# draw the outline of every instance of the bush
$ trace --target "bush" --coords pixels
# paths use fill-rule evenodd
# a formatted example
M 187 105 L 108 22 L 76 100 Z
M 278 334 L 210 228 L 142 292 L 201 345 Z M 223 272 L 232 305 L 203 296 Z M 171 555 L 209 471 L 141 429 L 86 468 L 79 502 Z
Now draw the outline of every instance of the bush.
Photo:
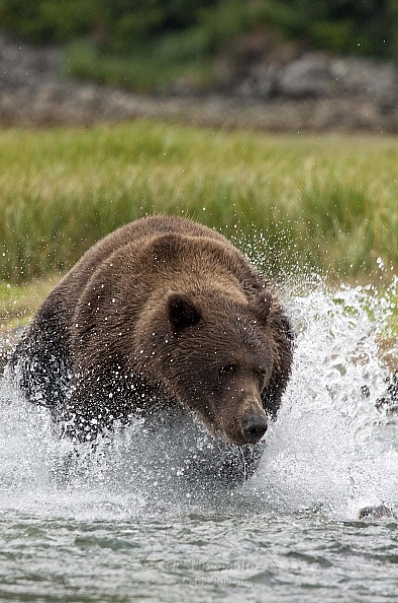
M 336 51 L 383 55 L 394 53 L 397 40 L 398 9 L 394 0 L 279 0 L 191 0 L 187 2 L 178 0 L 86 0 L 0 0 L 0 21 L 2 29 L 40 43 L 54 42 L 59 43 L 70 42 L 87 35 L 98 44 L 116 53 L 128 53 L 144 45 L 150 47 L 160 39 L 170 34 L 186 36 L 189 31 L 195 32 L 199 28 L 206 33 L 205 37 L 212 42 L 205 45 L 208 52 L 248 27 L 254 27 L 260 24 L 276 28 L 289 37 L 299 38 L 316 47 L 326 47 Z
M 231 52 L 236 38 L 250 31 L 275 31 L 283 38 L 298 40 L 306 47 L 325 49 L 331 52 L 394 57 L 398 50 L 398 8 L 393 0 L 266 0 L 126 0 L 0 0 L 0 27 L 4 31 L 38 43 L 55 43 L 73 46 L 67 58 L 70 62 L 68 71 L 71 75 L 129 86 L 138 89 L 158 88 L 172 79 L 184 77 L 200 83 L 208 80 L 213 58 L 218 54 Z

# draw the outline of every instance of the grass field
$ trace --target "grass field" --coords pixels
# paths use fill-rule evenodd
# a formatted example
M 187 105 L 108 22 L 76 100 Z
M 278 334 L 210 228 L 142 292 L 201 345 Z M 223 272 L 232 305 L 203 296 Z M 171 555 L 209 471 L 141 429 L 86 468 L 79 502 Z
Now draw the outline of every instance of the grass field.
M 398 140 L 390 137 L 273 135 L 244 131 L 231 132 L 141 120 L 119 125 L 104 125 L 89 129 L 0 130 L 0 279 L 0 298 L 8 309 L 11 285 L 14 307 L 28 290 L 14 287 L 40 277 L 42 284 L 55 273 L 65 272 L 90 245 L 117 226 L 144 215 L 160 212 L 190 216 L 220 230 L 245 248 L 254 240 L 261 251 L 264 268 L 274 276 L 301 270 L 316 270 L 342 280 L 370 280 L 380 273 L 378 266 L 382 260 L 389 274 L 398 263 Z

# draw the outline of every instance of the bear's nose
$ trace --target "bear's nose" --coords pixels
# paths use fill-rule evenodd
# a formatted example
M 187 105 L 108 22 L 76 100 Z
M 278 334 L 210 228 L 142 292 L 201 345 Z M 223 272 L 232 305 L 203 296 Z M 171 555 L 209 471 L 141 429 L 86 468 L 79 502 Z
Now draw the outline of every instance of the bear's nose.
M 262 415 L 252 414 L 246 416 L 242 422 L 242 428 L 243 434 L 245 438 L 249 444 L 255 444 L 262 438 L 266 431 L 268 426 L 266 417 Z

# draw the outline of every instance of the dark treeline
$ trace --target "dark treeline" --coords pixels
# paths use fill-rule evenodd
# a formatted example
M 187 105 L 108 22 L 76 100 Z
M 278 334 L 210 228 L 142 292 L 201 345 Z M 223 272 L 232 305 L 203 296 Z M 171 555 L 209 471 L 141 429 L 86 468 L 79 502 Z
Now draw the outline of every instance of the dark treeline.
M 31 42 L 64 44 L 73 49 L 70 60 L 72 71 L 84 73 L 85 65 L 107 59 L 108 63 L 98 78 L 110 79 L 117 70 L 115 58 L 131 59 L 140 57 L 158 64 L 161 69 L 166 65 L 200 66 L 203 79 L 204 65 L 220 54 L 232 52 L 239 37 L 253 33 L 271 37 L 274 45 L 294 42 L 304 49 L 321 49 L 336 53 L 353 54 L 394 59 L 398 53 L 398 0 L 117 0 L 0 0 L 0 30 Z

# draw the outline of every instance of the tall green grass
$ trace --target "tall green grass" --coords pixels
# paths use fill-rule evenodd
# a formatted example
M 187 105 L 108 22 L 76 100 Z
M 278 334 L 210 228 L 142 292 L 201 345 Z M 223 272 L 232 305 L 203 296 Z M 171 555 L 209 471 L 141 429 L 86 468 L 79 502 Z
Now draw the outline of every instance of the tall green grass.
M 273 135 L 248 131 L 230 132 L 140 120 L 119 125 L 103 125 L 88 129 L 0 130 L 0 280 L 17 283 L 54 272 L 67 270 L 91 244 L 116 227 L 144 215 L 161 212 L 189 216 L 220 230 L 240 243 L 255 238 L 268 270 L 275 273 L 305 265 L 347 278 L 364 276 L 377 268 L 378 257 L 388 266 L 396 267 L 398 262 L 398 141 L 389 137 Z

